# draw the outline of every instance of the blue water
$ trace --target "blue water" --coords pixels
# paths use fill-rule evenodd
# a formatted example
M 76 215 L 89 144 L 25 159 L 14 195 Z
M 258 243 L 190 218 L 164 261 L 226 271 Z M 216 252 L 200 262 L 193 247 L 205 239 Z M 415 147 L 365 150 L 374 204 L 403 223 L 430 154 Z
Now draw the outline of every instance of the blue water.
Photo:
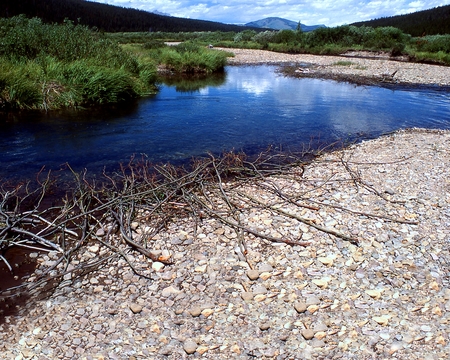
M 291 152 L 317 144 L 325 145 L 338 140 L 345 141 L 363 137 L 368 138 L 402 128 L 416 127 L 450 129 L 450 93 L 438 90 L 402 89 L 395 90 L 371 86 L 358 86 L 326 80 L 289 78 L 278 74 L 273 66 L 255 66 L 251 67 L 228 67 L 223 80 L 206 85 L 195 91 L 178 91 L 175 86 L 162 85 L 157 95 L 126 106 L 98 111 L 59 112 L 42 115 L 35 113 L 3 116 L 0 120 L 0 178 L 20 178 L 31 177 L 41 169 L 59 169 L 67 162 L 77 171 L 87 168 L 89 172 L 100 172 L 104 166 L 111 170 L 120 162 L 127 162 L 133 155 L 145 157 L 152 162 L 181 161 L 210 152 L 217 153 L 227 150 L 242 150 L 252 153 L 266 149 L 269 144 Z

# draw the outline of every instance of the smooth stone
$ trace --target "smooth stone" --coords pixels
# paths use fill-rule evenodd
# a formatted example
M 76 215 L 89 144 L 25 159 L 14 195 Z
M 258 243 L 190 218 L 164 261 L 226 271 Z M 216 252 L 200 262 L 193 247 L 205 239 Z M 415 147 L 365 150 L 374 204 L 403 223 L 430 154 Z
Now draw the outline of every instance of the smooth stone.
M 260 263 L 258 267 L 259 271 L 264 272 L 269 272 L 273 271 L 273 267 L 270 264 L 264 263 L 261 264 Z
M 203 317 L 208 317 L 214 313 L 214 310 L 209 308 L 207 308 L 201 311 L 201 315 L 205 316 Z
M 244 292 L 240 294 L 242 295 L 241 296 L 244 301 L 249 301 L 253 299 L 254 295 L 254 293 L 252 292 Z
M 263 294 L 259 294 L 255 296 L 254 299 L 256 302 L 260 302 L 264 301 L 267 297 L 267 296 Z
M 272 273 L 268 272 L 263 272 L 259 275 L 259 279 L 260 278 L 265 281 L 266 280 L 270 278 L 271 276 L 272 278 Z
M 323 332 L 328 330 L 328 326 L 326 324 L 322 323 L 318 323 L 314 325 L 313 329 L 315 333 L 319 332 Z
M 247 271 L 247 275 L 250 280 L 257 280 L 259 276 L 260 272 L 258 270 L 254 270 L 252 269 Z
M 300 313 L 304 313 L 307 309 L 307 304 L 301 301 L 298 301 L 294 303 L 294 307 L 297 312 Z
M 190 309 L 189 312 L 192 315 L 190 316 L 196 317 L 200 316 L 202 312 L 202 309 L 199 307 L 194 307 Z
M 400 341 L 395 341 L 388 347 L 387 352 L 390 356 L 391 355 L 400 350 L 403 349 L 404 345 L 404 343 Z
M 196 349 L 196 353 L 197 352 L 201 355 L 202 355 L 210 349 L 206 346 L 202 345 L 200 346 Z
M 301 335 L 307 340 L 311 340 L 314 336 L 314 331 L 311 329 L 304 329 L 301 331 Z
M 306 297 L 305 302 L 307 307 L 308 306 L 313 305 L 317 305 L 321 303 L 320 299 L 318 297 L 314 296 L 308 296 L 310 297 Z
M 194 354 L 197 348 L 197 343 L 192 340 L 189 339 L 184 342 L 183 347 L 184 351 L 188 354 Z
M 164 288 L 161 293 L 161 296 L 166 297 L 168 297 L 174 294 L 178 294 L 182 292 L 181 291 L 177 289 L 172 286 L 171 286 Z
M 152 269 L 156 271 L 159 271 L 161 270 L 166 266 L 162 263 L 157 261 L 152 263 Z
M 253 294 L 257 295 L 260 294 L 266 294 L 267 292 L 267 288 L 265 286 L 261 285 L 256 285 L 253 289 L 253 291 L 252 289 Z

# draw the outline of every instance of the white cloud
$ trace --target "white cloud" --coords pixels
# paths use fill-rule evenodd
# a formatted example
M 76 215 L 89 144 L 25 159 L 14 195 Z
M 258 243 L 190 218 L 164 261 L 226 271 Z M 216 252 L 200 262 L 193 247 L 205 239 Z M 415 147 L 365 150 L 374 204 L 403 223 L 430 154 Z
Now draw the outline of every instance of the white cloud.
M 295 21 L 301 20 L 306 25 L 324 24 L 328 26 L 334 26 L 383 17 L 404 14 L 450 4 L 450 0 L 429 0 L 425 1 L 419 0 L 412 1 L 408 0 L 318 0 L 261 0 L 256 3 L 252 0 L 206 0 L 202 1 L 164 0 L 94 0 L 97 2 L 149 11 L 156 10 L 173 16 L 214 21 L 226 23 L 246 23 L 268 17 L 280 17 Z

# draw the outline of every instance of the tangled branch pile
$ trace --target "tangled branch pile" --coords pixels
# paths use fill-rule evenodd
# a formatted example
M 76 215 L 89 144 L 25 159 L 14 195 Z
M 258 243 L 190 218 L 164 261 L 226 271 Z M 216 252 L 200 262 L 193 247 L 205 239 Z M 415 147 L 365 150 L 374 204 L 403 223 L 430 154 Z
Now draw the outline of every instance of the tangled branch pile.
M 228 153 L 217 159 L 212 154 L 208 158 L 194 160 L 190 170 L 168 164 L 153 166 L 144 160 L 138 161 L 134 159 L 122 168 L 120 174 L 113 177 L 104 173 L 105 184 L 88 178 L 86 173 L 74 173 L 76 188 L 64 197 L 61 204 L 49 206 L 48 201 L 52 185 L 49 175 L 35 192 L 24 186 L 11 190 L 1 189 L 0 216 L 0 251 L 12 246 L 24 246 L 51 252 L 53 261 L 46 262 L 47 268 L 38 270 L 25 284 L 0 294 L 0 300 L 25 292 L 32 298 L 45 296 L 66 281 L 70 282 L 115 258 L 123 258 L 137 275 L 148 277 L 139 270 L 139 265 L 129 259 L 129 252 L 136 251 L 155 262 L 172 263 L 171 254 L 152 249 L 151 240 L 178 218 L 186 218 L 192 220 L 194 237 L 199 223 L 212 218 L 234 231 L 239 240 L 239 248 L 235 249 L 245 261 L 247 240 L 257 238 L 270 242 L 278 242 L 296 246 L 306 246 L 311 244 L 304 239 L 300 228 L 295 234 L 279 229 L 269 229 L 257 225 L 251 226 L 244 219 L 248 210 L 256 208 L 272 217 L 293 221 L 357 245 L 359 240 L 344 232 L 316 221 L 312 216 L 304 215 L 306 211 L 318 211 L 322 205 L 309 199 L 308 193 L 325 185 L 330 179 L 313 185 L 310 191 L 299 191 L 303 178 L 305 153 L 301 156 L 261 154 L 255 161 L 248 161 L 244 154 Z M 370 189 L 348 165 L 343 162 L 351 176 L 350 180 Z M 388 221 L 403 221 L 380 215 L 358 213 L 370 217 L 379 216 Z M 283 188 L 277 183 L 276 178 L 284 178 Z M 86 249 L 92 252 L 91 256 L 85 257 Z M 13 270 L 5 258 L 1 257 L 4 262 Z M 352 210 L 340 208 L 343 212 Z

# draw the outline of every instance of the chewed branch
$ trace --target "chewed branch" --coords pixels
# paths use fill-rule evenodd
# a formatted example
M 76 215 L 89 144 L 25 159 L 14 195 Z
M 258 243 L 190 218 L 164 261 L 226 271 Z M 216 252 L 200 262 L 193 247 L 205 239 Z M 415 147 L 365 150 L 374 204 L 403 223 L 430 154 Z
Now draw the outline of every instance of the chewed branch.
M 171 256 L 152 249 L 152 239 L 167 230 L 169 224 L 183 221 L 193 227 L 194 235 L 203 220 L 211 220 L 236 233 L 242 255 L 245 256 L 248 243 L 259 239 L 272 243 L 281 243 L 292 246 L 310 246 L 313 241 L 305 241 L 301 230 L 292 231 L 271 227 L 271 221 L 264 222 L 264 230 L 249 225 L 247 221 L 251 213 L 264 213 L 269 218 L 282 218 L 281 222 L 290 223 L 300 222 L 320 233 L 359 245 L 360 239 L 348 235 L 348 231 L 327 226 L 302 214 L 306 211 L 316 213 L 325 208 L 345 212 L 355 217 L 363 215 L 368 218 L 408 224 L 418 224 L 411 221 L 393 218 L 383 213 L 365 213 L 352 210 L 340 204 L 324 203 L 311 196 L 315 192 L 324 192 L 326 187 L 336 180 L 333 174 L 324 174 L 323 178 L 314 182 L 304 178 L 306 164 L 304 158 L 314 159 L 314 153 L 290 154 L 278 154 L 268 151 L 251 160 L 242 153 L 229 152 L 217 157 L 211 154 L 207 158 L 193 160 L 189 168 L 170 165 L 153 165 L 144 158 L 140 160 L 133 159 L 114 175 L 104 173 L 101 181 L 89 179 L 86 172 L 76 173 L 68 166 L 73 175 L 75 185 L 60 199 L 50 199 L 56 185 L 49 175 L 43 179 L 33 191 L 29 183 L 12 189 L 4 185 L 0 189 L 0 250 L 4 251 L 12 246 L 29 247 L 52 252 L 56 258 L 53 264 L 36 275 L 34 281 L 6 293 L 11 294 L 20 291 L 39 293 L 51 279 L 53 290 L 70 272 L 72 281 L 77 277 L 96 270 L 100 264 L 122 258 L 137 275 L 148 278 L 150 273 L 140 263 L 130 260 L 129 252 L 133 251 L 152 262 L 161 262 L 169 266 L 175 261 Z M 348 180 L 355 188 L 362 187 L 370 191 L 378 193 L 362 181 L 361 174 L 350 166 L 349 162 L 341 161 L 341 165 L 350 176 Z M 94 261 L 82 256 L 92 248 L 98 249 Z M 0 260 L 13 272 L 13 267 L 4 256 L 0 254 Z

